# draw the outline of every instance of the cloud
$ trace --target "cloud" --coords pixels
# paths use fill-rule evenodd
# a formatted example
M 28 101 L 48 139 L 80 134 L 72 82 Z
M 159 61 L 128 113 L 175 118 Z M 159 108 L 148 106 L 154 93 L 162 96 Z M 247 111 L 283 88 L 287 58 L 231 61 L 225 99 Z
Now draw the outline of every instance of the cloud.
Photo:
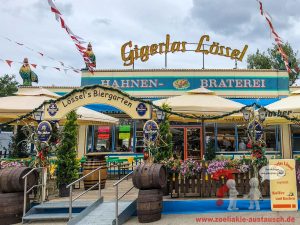
M 110 19 L 106 18 L 97 18 L 96 20 L 95 18 L 92 22 L 93 24 L 98 25 L 104 25 L 109 26 L 112 22 Z
M 212 40 L 234 48 L 241 48 L 245 44 L 249 44 L 248 54 L 253 53 L 258 49 L 263 51 L 272 46 L 273 40 L 270 36 L 269 28 L 264 18 L 260 15 L 258 3 L 254 0 L 158 0 L 147 1 L 135 0 L 127 1 L 125 5 L 123 0 L 116 0 L 112 1 L 106 0 L 97 1 L 67 0 L 62 1 L 56 0 L 55 3 L 63 15 L 67 23 L 74 33 L 84 38 L 87 42 L 91 41 L 97 60 L 97 69 L 126 69 L 130 67 L 124 67 L 120 54 L 120 47 L 126 42 L 131 40 L 140 46 L 164 41 L 167 33 L 171 34 L 171 39 L 180 41 L 197 42 L 203 34 L 209 34 Z M 76 48 L 68 35 L 54 18 L 54 14 L 50 10 L 47 0 L 27 0 L 25 1 L 6 1 L 5 4 L 0 4 L 0 17 L 6 26 L 1 35 L 14 39 L 76 68 L 84 68 L 84 63 Z M 275 1 L 263 1 L 265 9 L 271 14 L 275 28 L 284 41 L 288 40 L 295 49 L 299 49 L 300 29 L 298 9 L 300 5 L 300 0 L 277 0 Z M 54 62 L 33 52 L 1 39 L 0 46 L 0 58 L 22 61 L 24 57 L 28 57 L 32 63 L 40 65 L 59 66 Z M 80 75 L 70 72 L 66 75 L 53 69 L 44 70 L 36 68 L 42 85 L 52 84 L 59 85 L 80 85 Z M 202 68 L 202 56 L 193 52 L 168 54 L 168 68 Z M 206 56 L 205 61 L 205 68 L 234 68 L 234 61 L 216 56 Z M 164 68 L 164 56 L 156 55 L 144 63 L 139 60 L 135 63 L 135 68 Z M 18 75 L 20 64 L 13 64 L 12 68 L 8 67 L 6 63 L 0 62 L 1 74 L 8 73 L 14 73 Z M 246 63 L 244 59 L 244 63 L 239 63 L 239 68 L 246 68 Z
M 32 9 L 34 9 L 34 11 L 39 18 L 43 18 L 45 15 L 45 13 L 50 13 L 50 7 L 47 1 L 44 1 L 38 0 L 32 4 Z M 63 3 L 56 1 L 54 1 L 54 3 L 62 14 L 67 17 L 72 15 L 73 13 L 73 7 L 71 3 Z
M 262 32 L 268 32 L 268 28 L 265 19 L 259 14 L 259 6 L 256 1 L 242 0 L 224 0 L 220 1 L 204 0 L 193 0 L 193 6 L 191 10 L 191 18 L 200 24 L 206 26 L 208 30 L 216 31 L 222 35 L 231 37 L 234 36 L 245 39 L 250 38 L 261 38 Z M 300 0 L 295 0 L 287 1 L 279 0 L 271 3 L 263 2 L 264 9 L 272 15 L 272 21 L 275 28 L 279 33 L 290 30 L 294 27 L 293 21 L 300 18 L 299 10 Z

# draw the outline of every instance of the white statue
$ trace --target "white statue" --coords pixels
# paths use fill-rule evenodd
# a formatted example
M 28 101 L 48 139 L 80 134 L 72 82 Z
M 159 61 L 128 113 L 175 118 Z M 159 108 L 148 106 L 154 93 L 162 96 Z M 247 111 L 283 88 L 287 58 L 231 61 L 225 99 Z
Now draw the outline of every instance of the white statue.
M 229 198 L 230 202 L 228 208 L 228 210 L 238 210 L 237 206 L 236 208 L 237 195 L 239 194 L 237 190 L 236 189 L 236 183 L 234 179 L 228 179 L 226 183 L 226 185 L 229 189 Z
M 248 198 L 250 198 L 250 204 L 249 208 L 250 210 L 254 209 L 254 204 L 255 202 L 255 206 L 256 210 L 260 210 L 260 205 L 258 200 L 263 197 L 262 196 L 261 193 L 258 187 L 259 186 L 259 182 L 258 178 L 254 178 L 256 177 L 252 178 L 251 178 L 249 182 L 250 186 L 250 191 L 248 195 Z

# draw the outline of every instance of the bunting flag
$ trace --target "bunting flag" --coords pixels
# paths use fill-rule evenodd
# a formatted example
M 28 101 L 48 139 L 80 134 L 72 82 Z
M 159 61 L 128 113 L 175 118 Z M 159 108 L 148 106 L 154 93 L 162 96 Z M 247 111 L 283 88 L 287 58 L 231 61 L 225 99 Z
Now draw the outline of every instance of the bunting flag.
M 83 39 L 77 35 L 75 35 L 66 23 L 64 19 L 63 20 L 62 15 L 52 0 L 48 0 L 48 3 L 52 12 L 55 14 L 55 19 L 60 22 L 61 28 L 65 29 L 65 30 L 75 45 L 77 49 L 81 55 L 84 61 L 87 66 L 88 70 L 92 73 L 93 73 L 93 64 L 88 57 L 85 56 L 85 53 L 86 49 L 82 44 L 86 43 Z
M 7 40 L 12 43 L 16 44 L 20 47 L 25 47 L 25 48 L 38 54 L 39 56 L 48 58 L 49 59 L 57 63 L 61 66 L 67 69 L 68 69 L 72 68 L 70 69 L 80 70 L 80 69 L 72 67 L 73 66 L 68 65 L 60 60 L 58 60 L 52 57 L 47 55 L 44 53 L 40 51 L 37 51 L 30 47 L 26 45 L 25 44 L 15 40 L 9 39 L 11 38 L 3 37 L 2 35 L 2 38 Z
M 263 5 L 261 1 L 257 0 L 259 4 L 261 16 L 262 14 L 265 18 L 270 28 L 271 33 L 277 45 L 278 51 L 280 53 L 285 65 L 286 69 L 288 73 L 291 73 L 292 71 L 289 65 L 289 62 L 288 57 L 285 53 L 282 47 L 282 40 L 278 34 L 275 30 L 275 29 L 272 23 L 272 19 L 270 15 L 263 9 Z
M 30 65 L 36 69 L 38 67 L 42 68 L 44 70 L 48 68 L 50 68 L 54 69 L 58 71 L 64 71 L 66 75 L 67 71 L 72 71 L 76 73 L 80 73 L 80 69 L 72 68 L 63 68 L 50 66 L 44 65 L 39 65 L 34 63 L 30 63 Z M 11 67 L 13 63 L 16 63 L 24 65 L 23 64 L 23 62 L 20 62 L 7 59 L 1 59 L 0 57 L 0 61 L 2 61 L 8 64 L 9 67 Z
M 7 64 L 11 67 L 11 65 L 13 61 L 11 60 L 5 60 Z

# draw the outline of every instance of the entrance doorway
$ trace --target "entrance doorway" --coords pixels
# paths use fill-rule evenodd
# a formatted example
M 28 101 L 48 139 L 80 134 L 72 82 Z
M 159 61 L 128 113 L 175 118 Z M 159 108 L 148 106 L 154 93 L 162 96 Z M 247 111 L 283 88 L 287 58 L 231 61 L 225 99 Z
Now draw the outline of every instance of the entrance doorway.
M 174 153 L 179 158 L 183 160 L 190 159 L 196 160 L 200 160 L 202 159 L 203 151 L 201 141 L 202 143 L 202 128 L 198 126 L 171 126 L 172 138 Z

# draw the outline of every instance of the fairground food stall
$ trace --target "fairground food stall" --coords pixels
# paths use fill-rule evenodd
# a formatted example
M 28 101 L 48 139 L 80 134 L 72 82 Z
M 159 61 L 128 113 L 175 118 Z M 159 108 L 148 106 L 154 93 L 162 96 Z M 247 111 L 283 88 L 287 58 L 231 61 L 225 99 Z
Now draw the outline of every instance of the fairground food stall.
M 92 74 L 87 71 L 82 71 L 81 87 L 97 84 L 115 87 L 122 90 L 135 97 L 153 101 L 170 97 L 181 95 L 187 91 L 201 87 L 204 87 L 215 92 L 219 96 L 247 105 L 251 104 L 255 102 L 263 106 L 265 106 L 289 95 L 288 75 L 286 71 L 268 70 L 254 70 L 226 69 L 212 70 L 190 69 L 168 69 L 146 70 L 97 70 Z M 95 103 L 85 106 L 91 109 L 110 115 L 119 119 L 119 124 L 111 126 L 87 126 L 80 130 L 80 137 L 84 139 L 84 146 L 80 147 L 79 152 L 79 156 L 90 152 L 105 152 L 117 154 L 142 154 L 144 147 L 142 131 L 144 120 L 138 119 L 133 119 L 116 106 L 105 104 Z M 244 131 L 245 127 L 239 118 L 231 118 L 226 120 L 226 123 L 220 123 L 213 121 L 206 123 L 204 129 L 205 141 L 214 137 L 218 154 L 234 156 L 240 156 L 244 154 L 244 142 L 246 138 Z M 290 125 L 284 124 L 269 123 L 264 127 L 265 131 L 264 133 L 267 146 L 267 155 L 281 155 L 287 158 L 292 157 L 292 140 L 291 136 Z M 201 146 L 201 137 L 202 128 L 201 123 L 190 122 L 186 120 L 173 122 L 171 128 L 173 135 L 174 148 L 183 150 L 185 145 L 197 147 Z M 79 87 L 44 87 L 58 94 L 63 95 Z M 37 88 L 35 87 L 25 87 L 28 88 Z

